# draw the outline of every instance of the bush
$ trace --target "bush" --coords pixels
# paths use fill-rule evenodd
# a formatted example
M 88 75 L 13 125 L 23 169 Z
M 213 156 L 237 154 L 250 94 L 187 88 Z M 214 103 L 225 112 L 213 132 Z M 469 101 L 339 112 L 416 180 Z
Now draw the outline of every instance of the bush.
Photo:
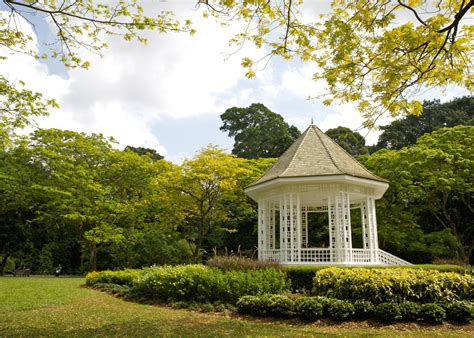
M 464 301 L 456 301 L 452 302 L 443 304 L 443 306 L 446 311 L 446 316 L 448 320 L 458 323 L 469 323 L 474 320 L 474 304 Z
M 323 305 L 320 300 L 316 297 L 301 297 L 295 301 L 295 314 L 300 318 L 307 321 L 313 321 L 323 317 L 324 309 Z
M 342 321 L 350 318 L 355 315 L 355 310 L 354 306 L 351 302 L 343 300 L 335 299 L 331 299 L 325 303 L 325 311 L 329 317 L 329 318 L 333 319 L 337 321 Z
M 387 303 L 382 303 L 376 306 L 374 312 L 375 315 L 378 320 L 385 323 L 393 323 L 401 320 L 402 318 L 401 312 L 398 304 L 397 303 L 389 302 L 385 302 Z
M 282 295 L 277 295 L 267 294 L 262 296 L 261 297 L 263 302 L 263 306 L 267 315 L 274 317 L 285 318 L 289 318 L 294 316 L 294 310 L 295 306 L 294 301 L 286 296 Z
M 288 318 L 293 316 L 295 312 L 295 304 L 293 300 L 284 295 L 264 294 L 266 295 L 254 296 L 244 296 L 239 299 L 236 305 L 237 307 L 237 311 L 242 314 L 249 314 L 255 316 L 268 316 L 273 317 Z
M 230 255 L 220 256 L 216 255 L 207 261 L 206 265 L 210 267 L 214 267 L 225 271 L 242 270 L 253 270 L 270 269 L 281 270 L 281 265 L 277 262 L 256 260 L 247 257 Z
M 422 304 L 420 307 L 420 318 L 424 321 L 430 323 L 437 324 L 441 324 L 446 317 L 446 313 L 445 311 L 440 305 L 432 303 L 428 303 L 426 304 Z
M 183 300 L 188 301 L 192 300 L 203 303 L 219 301 L 227 303 L 234 303 L 243 295 L 258 295 L 266 293 L 280 293 L 288 289 L 284 273 L 273 269 L 249 271 L 223 271 L 202 265 L 183 265 L 181 266 L 165 266 L 148 268 L 147 272 L 134 281 L 131 292 L 133 296 L 140 298 L 170 302 Z
M 474 295 L 474 276 L 464 275 L 456 273 L 440 272 L 432 270 L 399 268 L 383 269 L 374 269 L 360 268 L 346 269 L 333 267 L 322 270 L 317 273 L 313 282 L 313 294 L 341 299 L 356 300 L 368 300 L 374 303 L 380 303 L 393 301 L 400 302 L 407 300 L 419 302 L 435 302 L 471 299 Z
M 260 298 L 261 297 L 255 296 L 244 296 L 240 298 L 239 299 L 236 304 L 237 310 L 238 313 L 243 314 L 258 316 L 262 314 L 263 312 L 263 303 Z
M 358 319 L 368 319 L 372 317 L 374 313 L 374 306 L 371 302 L 363 300 L 358 300 L 353 303 L 354 307 L 355 314 L 354 317 Z
M 413 302 L 407 301 L 399 304 L 399 307 L 403 320 L 408 321 L 417 321 L 420 317 L 420 304 Z
M 132 286 L 134 280 L 144 274 L 147 270 L 137 269 L 127 269 L 123 270 L 113 271 L 107 270 L 96 272 L 96 271 L 88 273 L 86 276 L 86 285 L 93 286 L 98 283 L 105 283 L 112 284 L 125 285 Z

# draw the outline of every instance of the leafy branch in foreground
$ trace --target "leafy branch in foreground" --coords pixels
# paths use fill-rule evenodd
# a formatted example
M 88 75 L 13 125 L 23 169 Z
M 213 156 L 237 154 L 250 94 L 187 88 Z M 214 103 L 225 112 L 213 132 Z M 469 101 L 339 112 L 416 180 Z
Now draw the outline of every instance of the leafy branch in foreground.
M 108 45 L 104 40 L 104 35 L 120 35 L 126 40 L 136 40 L 143 43 L 148 42 L 141 32 L 148 30 L 153 30 L 163 33 L 173 31 L 194 33 L 189 20 L 182 23 L 175 19 L 173 13 L 169 11 L 161 11 L 155 17 L 144 15 L 144 9 L 137 0 L 126 1 L 122 0 L 114 3 L 98 2 L 91 0 L 70 0 L 58 1 L 54 0 L 42 2 L 29 0 L 2 0 L 10 10 L 8 20 L 4 19 L 0 22 L 0 45 L 6 45 L 4 36 L 14 35 L 18 41 L 32 40 L 19 27 L 19 21 L 20 17 L 30 22 L 31 16 L 40 13 L 44 14 L 42 19 L 49 23 L 56 36 L 56 40 L 48 45 L 50 49 L 50 54 L 36 55 L 30 50 L 26 50 L 26 44 L 11 43 L 9 47 L 15 46 L 25 52 L 44 58 L 49 56 L 60 59 L 67 67 L 89 67 L 89 62 L 82 60 L 78 54 L 79 49 L 85 49 L 98 54 Z
M 325 104 L 330 104 L 335 100 L 340 103 L 357 102 L 358 108 L 363 115 L 366 127 L 372 127 L 381 115 L 388 113 L 392 116 L 408 114 L 420 115 L 422 111 L 422 104 L 414 98 L 423 91 L 437 87 L 444 88 L 449 85 L 456 85 L 472 91 L 473 77 L 473 48 L 474 28 L 466 19 L 473 10 L 474 1 L 433 1 L 427 2 L 419 0 L 354 1 L 342 0 L 332 2 L 330 12 L 312 20 L 312 15 L 306 15 L 312 3 L 303 4 L 303 0 L 265 0 L 243 1 L 202 0 L 198 2 L 206 7 L 205 15 L 211 15 L 225 23 L 241 19 L 248 25 L 230 41 L 239 45 L 250 42 L 261 48 L 266 48 L 270 52 L 259 61 L 244 57 L 242 64 L 247 70 L 247 77 L 253 77 L 260 64 L 275 56 L 280 56 L 286 59 L 297 57 L 304 61 L 314 62 L 319 70 L 313 77 L 315 81 L 323 80 L 328 84 L 327 93 L 318 97 L 326 97 Z
M 36 92 L 23 88 L 24 82 L 12 83 L 0 74 L 0 150 L 8 147 L 17 130 L 32 124 L 31 117 L 38 116 L 47 115 L 49 108 L 58 106 L 55 100 L 48 100 L 44 99 L 41 93 Z

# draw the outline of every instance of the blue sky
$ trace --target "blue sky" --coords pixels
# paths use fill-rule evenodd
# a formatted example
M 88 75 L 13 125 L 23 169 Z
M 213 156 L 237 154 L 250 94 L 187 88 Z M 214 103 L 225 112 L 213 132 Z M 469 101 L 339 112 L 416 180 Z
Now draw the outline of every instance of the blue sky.
M 0 71 L 11 79 L 22 79 L 31 88 L 45 93 L 46 97 L 56 98 L 61 107 L 39 122 L 41 126 L 99 133 L 114 137 L 123 148 L 127 145 L 148 147 L 156 149 L 170 160 L 178 162 L 209 144 L 214 144 L 228 149 L 232 148 L 233 140 L 219 130 L 221 123 L 220 116 L 226 109 L 234 106 L 245 107 L 255 102 L 263 103 L 273 111 L 282 115 L 288 123 L 295 125 L 303 131 L 314 117 L 314 122 L 324 130 L 342 125 L 354 129 L 360 127 L 362 119 L 354 107 L 350 105 L 325 107 L 319 100 L 311 101 L 306 98 L 324 90 L 323 85 L 312 81 L 314 66 L 297 60 L 289 61 L 273 58 L 265 70 L 258 72 L 256 78 L 249 80 L 244 77 L 245 71 L 240 65 L 243 56 L 260 57 L 266 52 L 248 45 L 236 55 L 225 57 L 236 49 L 228 46 L 228 41 L 240 28 L 240 22 L 224 29 L 210 19 L 203 19 L 201 13 L 194 10 L 195 0 L 164 2 L 147 1 L 145 8 L 167 7 L 175 11 L 178 17 L 192 19 L 198 32 L 193 38 L 185 34 L 167 34 L 147 33 L 150 43 L 146 46 L 133 42 L 125 42 L 115 37 L 106 37 L 109 47 L 102 59 L 85 51 L 80 53 L 93 64 L 89 70 L 66 70 L 56 62 L 46 61 L 40 62 L 24 55 L 15 55 L 0 64 Z M 49 27 L 38 17 L 32 20 L 36 23 L 37 43 L 33 47 L 43 49 L 42 42 L 50 41 L 52 37 Z M 464 90 L 450 87 L 445 96 L 438 92 L 429 92 L 423 97 L 427 99 L 439 98 L 444 101 L 456 96 L 467 95 Z M 306 15 L 321 10 L 318 1 L 309 1 Z M 377 140 L 377 131 L 367 134 L 367 143 L 372 144 Z M 25 21 L 21 27 L 35 37 L 35 33 Z

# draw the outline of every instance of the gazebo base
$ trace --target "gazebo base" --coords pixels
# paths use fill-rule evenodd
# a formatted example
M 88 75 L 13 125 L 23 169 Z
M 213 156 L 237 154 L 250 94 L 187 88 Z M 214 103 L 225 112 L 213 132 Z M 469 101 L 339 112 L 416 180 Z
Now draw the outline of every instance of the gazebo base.
M 259 254 L 259 259 L 278 262 L 283 265 L 322 265 L 361 266 L 378 266 L 397 265 L 401 266 L 412 265 L 412 264 L 389 253 L 380 249 L 373 250 L 367 249 L 352 249 L 340 250 L 325 248 L 303 248 L 301 249 L 286 249 L 262 250 Z

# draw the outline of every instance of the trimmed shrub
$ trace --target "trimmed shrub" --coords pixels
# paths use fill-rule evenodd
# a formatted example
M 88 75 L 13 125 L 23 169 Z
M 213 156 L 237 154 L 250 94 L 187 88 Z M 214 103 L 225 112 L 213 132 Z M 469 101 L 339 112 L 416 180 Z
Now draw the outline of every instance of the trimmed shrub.
M 448 320 L 458 323 L 466 324 L 472 322 L 474 319 L 474 304 L 466 301 L 456 301 L 452 302 L 443 304 L 443 306 L 446 311 L 446 316 Z
M 400 268 L 380 269 L 355 268 L 351 269 L 337 268 L 333 267 L 322 270 L 317 273 L 313 282 L 313 294 L 341 299 L 356 300 L 361 299 L 370 301 L 374 303 L 380 303 L 393 301 L 400 302 L 407 300 L 419 302 L 433 302 L 450 301 L 462 299 L 472 299 L 474 295 L 474 277 L 469 275 L 463 275 L 456 273 L 441 272 L 430 270 Z
M 441 324 L 446 317 L 446 313 L 445 311 L 440 305 L 432 303 L 428 303 L 426 304 L 422 304 L 420 307 L 420 318 L 424 321 L 430 323 L 437 324 Z
M 86 275 L 86 285 L 92 286 L 98 283 L 108 284 L 112 284 L 125 285 L 132 286 L 134 280 L 144 274 L 147 270 L 137 269 L 127 269 L 115 271 L 107 270 L 97 272 L 91 272 Z
M 358 319 L 368 319 L 372 317 L 374 313 L 374 306 L 371 302 L 363 300 L 358 300 L 353 303 L 354 307 L 355 313 L 354 317 Z
M 214 267 L 225 271 L 242 270 L 253 270 L 270 269 L 281 270 L 281 265 L 277 262 L 257 260 L 246 257 L 230 255 L 220 256 L 215 255 L 207 261 L 206 265 L 210 267 Z
M 240 297 L 236 304 L 237 310 L 238 313 L 251 315 L 258 316 L 263 313 L 263 303 L 260 298 L 261 297 L 255 296 L 242 296 L 244 297 Z
M 301 297 L 295 301 L 295 314 L 300 318 L 307 321 L 314 321 L 322 317 L 324 313 L 324 309 L 323 305 L 317 297 Z
M 409 301 L 399 303 L 399 307 L 403 320 L 408 321 L 417 321 L 420 317 L 420 310 L 421 304 Z
M 149 268 L 147 272 L 134 281 L 131 293 L 134 297 L 165 302 L 184 301 L 195 301 L 203 303 L 219 301 L 227 303 L 234 303 L 243 295 L 258 295 L 266 293 L 280 293 L 288 289 L 284 273 L 273 269 L 249 271 L 224 271 L 202 265 L 184 265 L 180 266 L 162 266 Z
M 263 306 L 266 314 L 273 317 L 285 318 L 294 317 L 294 310 L 295 306 L 294 301 L 287 297 L 288 296 L 280 295 L 267 294 L 260 296 L 263 302 Z
M 250 315 L 263 317 L 267 316 L 284 318 L 288 318 L 294 316 L 295 304 L 293 300 L 284 295 L 264 294 L 266 295 L 254 296 L 242 296 L 237 302 L 237 311 L 242 314 L 250 314 Z
M 328 316 L 330 318 L 337 321 L 341 321 L 346 320 L 352 317 L 355 313 L 355 309 L 352 303 L 348 301 L 336 299 L 329 299 L 326 302 L 324 311 Z
M 394 323 L 399 321 L 402 320 L 402 317 L 400 309 L 398 304 L 396 303 L 390 302 L 386 302 L 380 304 L 375 307 L 374 313 L 376 318 L 380 321 L 386 323 Z

